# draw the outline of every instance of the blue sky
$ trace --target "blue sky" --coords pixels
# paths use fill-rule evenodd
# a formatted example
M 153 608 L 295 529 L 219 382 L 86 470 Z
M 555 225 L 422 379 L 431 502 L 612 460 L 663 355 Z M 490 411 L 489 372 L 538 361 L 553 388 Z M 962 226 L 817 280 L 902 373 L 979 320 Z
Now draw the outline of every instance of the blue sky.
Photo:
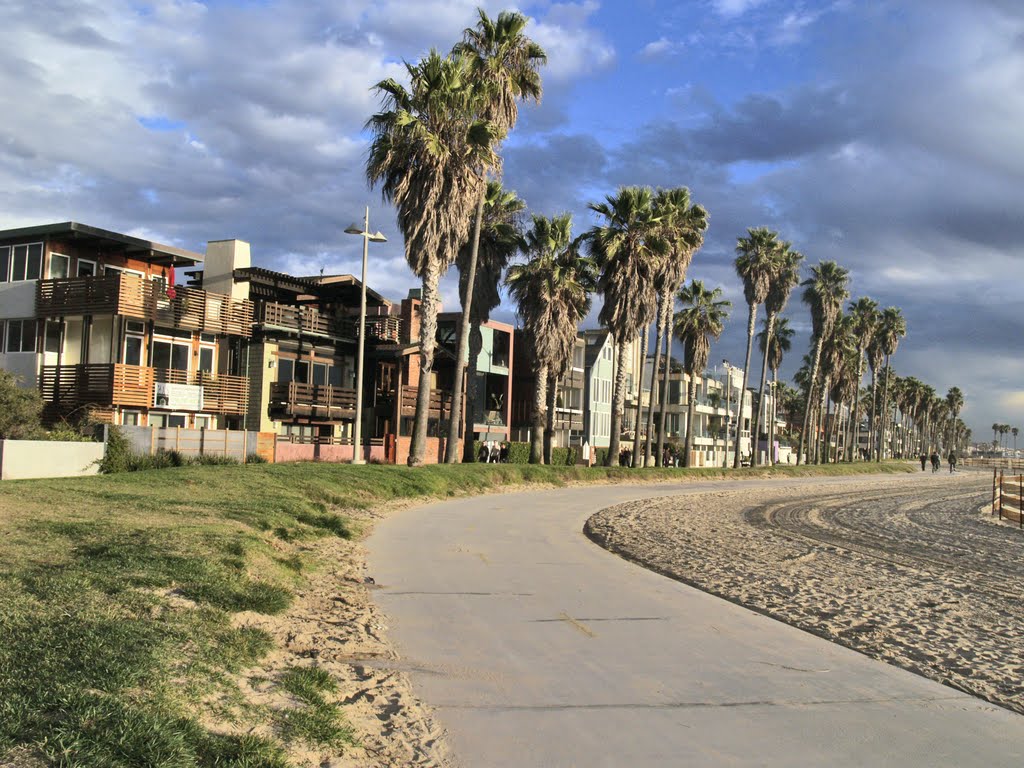
M 1024 140 L 1024 6 L 1017 0 L 819 0 L 718 0 L 610 2 L 527 2 L 517 8 L 532 18 L 528 30 L 549 52 L 543 104 L 525 109 L 505 148 L 505 181 L 538 213 L 573 212 L 578 232 L 594 223 L 585 207 L 624 184 L 685 185 L 710 212 L 710 233 L 689 274 L 722 287 L 735 304 L 732 321 L 711 359 L 742 360 L 745 326 L 740 286 L 732 271 L 733 247 L 748 226 L 775 228 L 813 263 L 832 258 L 851 270 L 853 294 L 903 308 L 910 330 L 893 361 L 898 374 L 918 376 L 941 392 L 959 385 L 967 397 L 964 418 L 982 440 L 993 421 L 1024 425 L 1024 357 L 1021 353 L 1019 285 L 1024 284 Z M 405 266 L 393 213 L 364 182 L 365 122 L 376 106 L 370 87 L 433 47 L 446 50 L 474 20 L 477 3 L 452 0 L 189 2 L 182 0 L 0 0 L 6 43 L 0 53 L 0 84 L 7 108 L 0 130 L 0 227 L 73 219 L 202 251 L 207 240 L 236 237 L 250 241 L 256 264 L 300 273 L 358 271 L 359 241 L 341 232 L 370 203 L 372 221 L 391 241 L 373 251 L 370 284 L 396 300 L 417 282 Z M 796 328 L 808 330 L 807 310 L 795 298 L 787 312 Z M 792 373 L 809 341 L 799 337 L 784 373 Z M 446 305 L 456 307 L 453 275 L 445 283 Z M 490 14 L 514 6 L 483 2 Z

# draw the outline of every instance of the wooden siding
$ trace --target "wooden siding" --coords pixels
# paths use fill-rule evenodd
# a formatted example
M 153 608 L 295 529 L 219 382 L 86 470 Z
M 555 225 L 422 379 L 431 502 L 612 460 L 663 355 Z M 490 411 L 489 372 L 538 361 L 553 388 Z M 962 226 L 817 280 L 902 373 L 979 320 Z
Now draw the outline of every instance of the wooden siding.
M 305 417 L 327 421 L 348 420 L 355 418 L 356 399 L 356 390 L 325 385 L 317 385 L 294 382 L 271 384 L 269 410 L 272 418 L 289 417 Z
M 221 335 L 250 336 L 253 319 L 253 302 L 235 300 L 228 296 L 209 292 L 199 289 L 175 286 L 175 299 L 168 298 L 162 283 L 137 275 L 123 273 L 94 277 L 53 279 L 37 281 L 36 310 L 38 316 L 48 318 L 72 315 L 118 315 L 152 322 L 161 327 L 189 330 Z

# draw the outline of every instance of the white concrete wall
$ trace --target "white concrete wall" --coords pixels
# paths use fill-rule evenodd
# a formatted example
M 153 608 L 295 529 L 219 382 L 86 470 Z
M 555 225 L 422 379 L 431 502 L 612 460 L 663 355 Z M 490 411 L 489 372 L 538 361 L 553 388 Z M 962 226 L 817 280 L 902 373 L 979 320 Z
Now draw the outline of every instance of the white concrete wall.
M 11 353 L 9 354 L 0 354 L 0 368 L 13 374 L 20 379 L 21 386 L 34 389 L 38 384 L 38 367 L 39 355 L 34 353 Z
M 0 319 L 13 319 L 32 318 L 36 317 L 35 308 L 35 296 L 37 280 L 0 283 Z
M 98 474 L 97 462 L 104 456 L 104 443 L 91 442 L 36 441 L 30 440 L 0 440 L 0 480 L 83 476 Z
M 228 295 L 237 300 L 249 299 L 249 281 L 235 283 L 233 279 L 233 270 L 251 267 L 250 244 L 244 241 L 233 239 L 234 240 L 208 241 L 203 268 L 203 287 L 206 291 Z

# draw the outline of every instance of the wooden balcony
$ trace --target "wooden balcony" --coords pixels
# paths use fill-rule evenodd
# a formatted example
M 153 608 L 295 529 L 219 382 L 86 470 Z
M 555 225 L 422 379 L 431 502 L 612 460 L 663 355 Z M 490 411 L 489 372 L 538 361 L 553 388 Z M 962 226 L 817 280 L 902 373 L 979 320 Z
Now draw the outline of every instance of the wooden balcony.
M 325 385 L 317 385 L 294 382 L 271 384 L 269 408 L 270 414 L 275 417 L 304 417 L 328 421 L 350 420 L 355 418 L 356 406 L 356 390 Z
M 450 417 L 452 394 L 448 390 L 431 389 L 428 412 L 428 418 L 446 419 Z M 401 386 L 401 416 L 415 416 L 418 392 L 418 388 L 413 386 Z
M 91 364 L 66 366 L 42 366 L 40 376 L 41 391 L 44 402 L 58 404 L 63 410 L 83 406 L 149 408 L 154 404 L 154 383 L 173 383 L 203 386 L 203 412 L 243 415 L 247 411 L 249 382 L 245 377 L 199 372 L 190 376 L 182 371 L 118 364 Z
M 117 315 L 152 322 L 161 327 L 224 335 L 250 336 L 253 317 L 253 302 L 235 300 L 228 296 L 176 285 L 174 299 L 168 298 L 162 283 L 137 275 L 120 273 L 96 277 L 66 278 L 37 281 L 36 310 L 38 316 L 48 318 L 72 315 Z
M 335 316 L 322 313 L 314 307 L 285 305 L 272 302 L 262 302 L 257 313 L 257 323 L 269 327 L 333 338 L 358 339 L 358 318 L 347 314 Z M 402 322 L 400 318 L 388 315 L 367 315 L 366 320 L 367 339 L 399 344 L 401 333 Z

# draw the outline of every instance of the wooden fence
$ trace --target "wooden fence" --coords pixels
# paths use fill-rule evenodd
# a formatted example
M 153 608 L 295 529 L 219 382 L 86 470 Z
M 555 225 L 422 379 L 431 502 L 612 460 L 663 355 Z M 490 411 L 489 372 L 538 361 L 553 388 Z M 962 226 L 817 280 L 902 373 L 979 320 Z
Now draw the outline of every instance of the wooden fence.
M 993 514 L 998 514 L 1000 519 L 1005 519 L 1017 522 L 1024 529 L 1024 474 L 1016 475 L 1007 475 L 998 469 L 993 469 L 993 497 L 992 508 Z

